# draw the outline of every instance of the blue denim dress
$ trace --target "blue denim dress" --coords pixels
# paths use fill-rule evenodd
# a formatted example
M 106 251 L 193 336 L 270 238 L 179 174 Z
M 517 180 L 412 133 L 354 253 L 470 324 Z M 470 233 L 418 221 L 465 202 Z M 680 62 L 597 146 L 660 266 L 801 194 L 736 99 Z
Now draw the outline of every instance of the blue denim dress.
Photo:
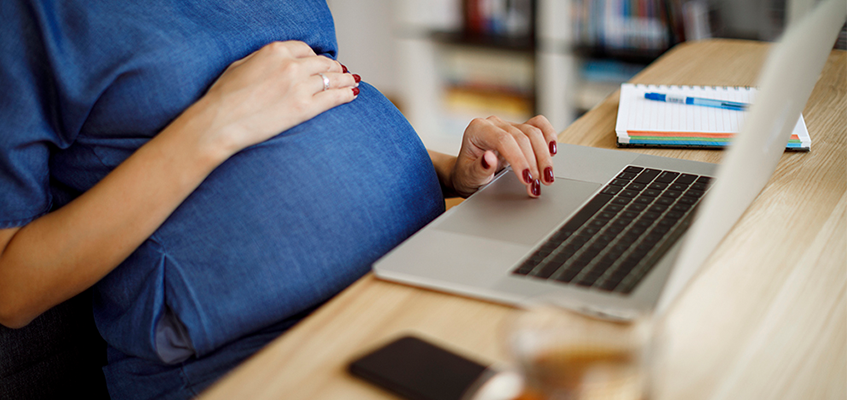
M 378 91 L 364 82 L 359 97 L 233 156 L 215 170 L 134 253 L 96 286 L 94 312 L 98 329 L 108 343 L 110 363 L 104 370 L 113 398 L 187 398 L 196 393 L 369 270 L 371 263 L 443 211 L 441 189 L 425 149 L 405 118 Z M 199 98 L 230 63 L 275 40 L 304 40 L 318 53 L 336 59 L 337 51 L 332 18 L 324 1 L 306 0 L 291 2 L 276 0 L 213 1 L 11 0 L 0 5 L 0 110 L 0 228 L 20 226 L 65 204 L 90 188 Z

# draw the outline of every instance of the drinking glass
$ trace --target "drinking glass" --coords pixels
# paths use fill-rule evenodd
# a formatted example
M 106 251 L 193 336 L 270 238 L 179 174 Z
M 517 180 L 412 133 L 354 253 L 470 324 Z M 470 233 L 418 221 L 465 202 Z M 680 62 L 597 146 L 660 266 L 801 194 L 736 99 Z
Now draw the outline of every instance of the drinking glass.
M 645 399 L 647 395 L 648 356 L 651 333 L 649 318 L 643 317 L 628 321 L 614 321 L 595 318 L 553 306 L 537 305 L 520 311 L 510 331 L 509 346 L 517 368 L 524 377 L 525 383 L 522 400 L 574 400 L 617 399 L 628 400 Z

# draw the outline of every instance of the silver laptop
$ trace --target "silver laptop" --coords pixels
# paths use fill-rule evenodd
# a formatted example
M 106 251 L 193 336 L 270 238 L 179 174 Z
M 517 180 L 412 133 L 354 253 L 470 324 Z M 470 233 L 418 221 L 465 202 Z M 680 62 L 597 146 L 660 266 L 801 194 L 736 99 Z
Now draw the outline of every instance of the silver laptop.
M 769 180 L 846 17 L 846 0 L 825 0 L 803 20 L 791 27 L 773 48 L 756 85 L 759 91 L 739 134 L 727 150 L 720 165 L 564 144 L 553 160 L 556 180 L 539 199 L 530 199 L 514 175 L 506 171 L 467 200 L 442 215 L 374 264 L 374 270 L 379 278 L 505 303 L 520 304 L 542 298 L 584 313 L 614 319 L 630 319 L 649 312 L 661 313 L 672 304 L 706 259 Z

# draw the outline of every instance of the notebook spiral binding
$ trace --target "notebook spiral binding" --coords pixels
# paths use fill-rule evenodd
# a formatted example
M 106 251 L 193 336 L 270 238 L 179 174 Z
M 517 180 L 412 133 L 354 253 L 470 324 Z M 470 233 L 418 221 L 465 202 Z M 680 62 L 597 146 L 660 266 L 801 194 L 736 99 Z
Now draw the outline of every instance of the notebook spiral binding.
M 740 90 L 746 90 L 753 89 L 753 86 L 724 86 L 696 85 L 665 85 L 643 84 L 635 84 L 636 87 L 644 87 L 648 89 L 653 89 L 676 88 L 681 90 L 688 89 L 695 89 L 700 88 L 705 90 L 710 89 L 716 90 L 720 89 L 727 90 L 731 89 Z

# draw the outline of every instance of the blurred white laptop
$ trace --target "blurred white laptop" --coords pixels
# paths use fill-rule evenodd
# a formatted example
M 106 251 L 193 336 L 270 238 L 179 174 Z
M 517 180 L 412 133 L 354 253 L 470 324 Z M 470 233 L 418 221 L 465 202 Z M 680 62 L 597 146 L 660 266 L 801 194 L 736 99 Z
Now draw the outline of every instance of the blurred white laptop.
M 553 162 L 557 181 L 538 199 L 527 198 L 525 187 L 508 171 L 465 201 L 445 213 L 374 264 L 374 270 L 380 278 L 463 295 L 516 304 L 542 298 L 585 313 L 615 319 L 629 319 L 648 312 L 662 313 L 679 295 L 703 263 L 770 179 L 846 17 L 846 0 L 826 0 L 787 32 L 772 49 L 757 83 L 759 91 L 739 134 L 728 148 L 720 165 L 563 144 Z

